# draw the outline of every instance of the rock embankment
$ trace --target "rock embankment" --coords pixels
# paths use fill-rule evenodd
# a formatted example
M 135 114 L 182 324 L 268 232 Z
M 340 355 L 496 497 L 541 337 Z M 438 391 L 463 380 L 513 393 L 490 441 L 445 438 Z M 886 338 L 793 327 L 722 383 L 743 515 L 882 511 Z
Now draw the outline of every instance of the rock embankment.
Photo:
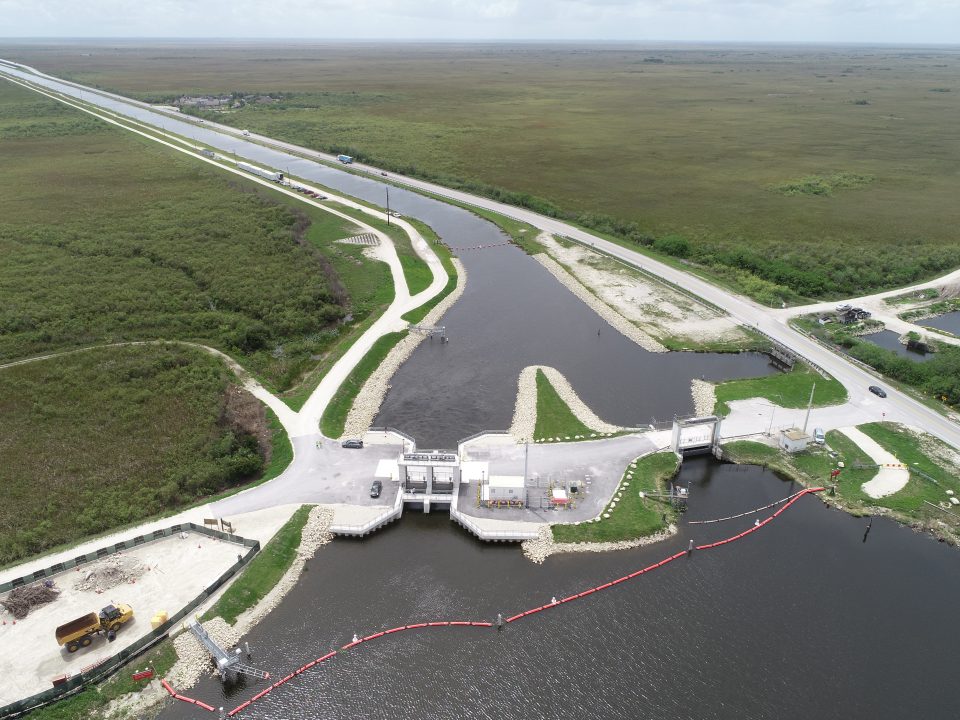
M 541 527 L 537 538 L 523 542 L 521 547 L 525 556 L 534 563 L 541 564 L 551 555 L 560 553 L 583 552 L 606 552 L 633 548 L 653 544 L 666 539 L 676 534 L 677 528 L 674 524 L 670 524 L 667 528 L 655 534 L 631 540 L 604 542 L 559 543 L 554 541 L 551 526 L 546 524 Z
M 593 310 L 606 322 L 619 332 L 649 352 L 668 352 L 667 348 L 610 307 L 591 292 L 552 258 L 543 252 L 532 257 L 540 263 L 566 287 Z
M 715 385 L 709 382 L 697 379 L 691 380 L 691 392 L 694 403 L 695 413 L 698 416 L 708 416 L 713 414 L 716 401 Z
M 621 427 L 605 422 L 596 415 L 577 394 L 570 383 L 556 368 L 540 365 L 526 366 L 521 372 L 518 379 L 518 391 L 513 418 L 509 432 L 519 442 L 531 442 L 537 440 L 534 436 L 537 419 L 537 391 L 536 376 L 538 370 L 542 370 L 555 390 L 578 420 L 584 425 L 597 433 L 612 433 L 622 431 Z
M 409 357 L 426 336 L 418 334 L 410 334 L 398 343 L 366 381 L 355 399 L 344 425 L 343 438 L 363 436 L 371 426 L 390 387 L 390 380 L 399 368 Z M 455 289 L 431 310 L 419 324 L 426 325 L 435 325 L 449 308 L 457 301 L 464 291 L 466 283 L 466 272 L 461 262 L 453 257 L 452 261 L 457 271 L 457 283 Z
M 304 526 L 296 558 L 288 570 L 274 587 L 257 605 L 241 614 L 232 626 L 219 617 L 203 623 L 204 628 L 221 647 L 228 648 L 238 645 L 242 636 L 273 610 L 296 583 L 307 561 L 312 558 L 318 549 L 332 540 L 334 536 L 328 531 L 333 519 L 333 511 L 329 506 L 318 505 L 312 509 Z M 181 632 L 173 641 L 179 659 L 166 677 L 176 690 L 192 687 L 205 673 L 212 673 L 214 669 L 211 659 L 203 647 L 190 632 Z

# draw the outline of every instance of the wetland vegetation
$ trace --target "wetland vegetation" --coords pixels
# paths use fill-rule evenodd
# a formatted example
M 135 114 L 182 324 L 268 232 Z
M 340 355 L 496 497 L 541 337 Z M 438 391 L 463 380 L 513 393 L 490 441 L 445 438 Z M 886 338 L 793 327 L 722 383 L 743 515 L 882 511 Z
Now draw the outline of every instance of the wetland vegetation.
M 953 204 L 959 146 L 943 142 L 942 128 L 952 125 L 960 98 L 952 89 L 960 72 L 960 58 L 948 50 L 896 48 L 683 47 L 506 45 L 308 45 L 278 47 L 263 43 L 222 43 L 209 48 L 138 44 L 11 45 L 8 40 L 4 55 L 72 79 L 158 102 L 204 93 L 265 97 L 210 117 L 322 150 L 343 152 L 392 170 L 422 177 L 563 217 L 708 274 L 771 305 L 803 298 L 850 296 L 930 277 L 960 265 L 960 243 L 942 210 Z

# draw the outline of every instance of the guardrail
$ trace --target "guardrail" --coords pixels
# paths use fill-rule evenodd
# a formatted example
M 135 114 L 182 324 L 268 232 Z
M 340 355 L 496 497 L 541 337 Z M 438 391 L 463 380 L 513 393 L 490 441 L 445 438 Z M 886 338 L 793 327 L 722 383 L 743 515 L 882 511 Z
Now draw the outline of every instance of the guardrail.
M 397 519 L 402 515 L 403 507 L 403 496 L 402 489 L 398 489 L 397 497 L 393 507 L 375 517 L 366 523 L 354 525 L 348 524 L 331 525 L 329 529 L 331 533 L 339 535 L 359 536 L 363 536 Z
M 66 563 L 59 563 L 31 575 L 18 578 L 0 587 L 8 590 L 43 577 L 57 574 L 84 562 L 91 562 L 110 555 L 118 551 L 185 531 L 195 532 L 242 545 L 247 548 L 247 552 L 189 603 L 157 628 L 127 647 L 93 667 L 72 676 L 61 685 L 33 695 L 0 708 L 0 720 L 16 717 L 81 691 L 88 685 L 105 680 L 126 664 L 149 649 L 169 634 L 176 625 L 214 593 L 253 558 L 260 549 L 258 541 L 210 529 L 191 523 L 182 523 L 86 554 Z

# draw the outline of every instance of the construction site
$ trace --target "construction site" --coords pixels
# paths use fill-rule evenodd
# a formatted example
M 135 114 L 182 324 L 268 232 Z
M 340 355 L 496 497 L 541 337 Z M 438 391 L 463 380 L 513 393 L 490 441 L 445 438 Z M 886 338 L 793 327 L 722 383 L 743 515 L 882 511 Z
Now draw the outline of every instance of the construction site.
M 0 613 L 0 672 L 5 680 L 0 685 L 0 706 L 46 690 L 108 659 L 155 629 L 150 621 L 175 615 L 239 560 L 238 555 L 247 551 L 244 546 L 196 532 L 184 531 L 114 553 L 17 587 L 0 597 L 4 612 Z M 132 609 L 132 618 L 120 618 L 124 605 Z M 111 605 L 115 610 L 100 614 Z

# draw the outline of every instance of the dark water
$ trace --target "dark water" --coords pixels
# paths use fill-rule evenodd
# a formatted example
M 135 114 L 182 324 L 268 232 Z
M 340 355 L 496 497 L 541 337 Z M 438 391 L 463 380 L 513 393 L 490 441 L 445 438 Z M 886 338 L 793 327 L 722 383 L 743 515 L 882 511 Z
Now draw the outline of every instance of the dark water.
M 896 352 L 899 356 L 920 362 L 924 362 L 934 357 L 934 353 L 923 353 L 912 350 L 900 342 L 898 333 L 887 330 L 879 332 L 861 336 L 861 339 L 875 344 L 883 348 Z
M 920 321 L 920 325 L 945 330 L 956 335 L 960 335 L 960 310 Z
M 503 430 L 510 425 L 520 370 L 531 363 L 557 367 L 591 408 L 609 422 L 633 426 L 694 411 L 689 382 L 694 377 L 717 380 L 764 375 L 774 371 L 764 356 L 752 353 L 736 355 L 676 353 L 651 355 L 614 331 L 534 260 L 518 249 L 510 246 L 458 253 L 469 277 L 466 293 L 443 318 L 450 344 L 424 342 L 397 373 L 375 424 L 397 426 L 415 437 L 422 446 L 453 447 L 458 440 L 484 429 Z M 96 102 L 117 112 L 142 119 L 207 144 L 381 205 L 385 202 L 385 184 L 374 179 L 359 177 L 238 139 L 226 138 L 201 126 L 97 97 Z M 453 249 L 500 243 L 506 238 L 496 226 L 464 210 L 401 188 L 390 188 L 390 207 L 427 222 Z M 51 81 L 42 81 L 75 96 L 78 91 Z
M 700 552 L 617 587 L 513 624 L 503 631 L 468 628 L 413 631 L 375 640 L 308 672 L 257 703 L 242 717 L 265 718 L 691 718 L 957 718 L 955 618 L 960 594 L 960 557 L 955 550 L 885 520 L 876 520 L 866 543 L 862 542 L 866 521 L 824 507 L 817 499 L 803 498 L 773 523 L 745 539 L 716 550 Z M 539 567 L 525 560 L 516 546 L 480 544 L 455 528 L 445 516 L 410 513 L 399 523 L 363 541 L 338 540 L 320 551 L 288 599 L 250 634 L 255 664 L 280 676 L 360 635 L 404 624 L 435 619 L 492 620 L 621 576 L 686 547 L 689 538 L 712 539 L 734 535 L 753 524 L 752 517 L 712 526 L 685 526 L 673 540 L 645 548 L 606 554 L 555 556 Z M 707 459 L 687 460 L 681 478 L 693 482 L 690 519 L 724 516 L 788 496 L 797 488 L 758 468 L 717 464 Z M 190 695 L 230 709 L 264 687 L 256 682 L 223 695 L 219 681 L 204 680 Z M 178 702 L 162 713 L 166 720 L 197 717 L 198 710 Z

